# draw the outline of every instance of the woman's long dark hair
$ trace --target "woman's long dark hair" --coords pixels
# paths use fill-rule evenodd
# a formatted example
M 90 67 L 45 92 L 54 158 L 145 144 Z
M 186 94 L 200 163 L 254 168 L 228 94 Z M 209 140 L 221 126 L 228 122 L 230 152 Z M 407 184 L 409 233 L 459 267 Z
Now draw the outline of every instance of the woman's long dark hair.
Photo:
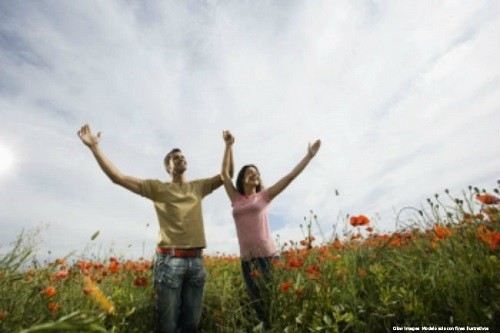
M 256 169 L 260 177 L 260 172 L 256 166 L 252 164 L 250 164 L 242 167 L 238 174 L 236 181 L 236 188 L 238 192 L 242 195 L 245 195 L 244 186 L 244 176 L 245 172 L 248 168 L 252 167 Z M 256 188 L 256 192 L 260 192 L 262 189 L 262 184 L 260 181 Z

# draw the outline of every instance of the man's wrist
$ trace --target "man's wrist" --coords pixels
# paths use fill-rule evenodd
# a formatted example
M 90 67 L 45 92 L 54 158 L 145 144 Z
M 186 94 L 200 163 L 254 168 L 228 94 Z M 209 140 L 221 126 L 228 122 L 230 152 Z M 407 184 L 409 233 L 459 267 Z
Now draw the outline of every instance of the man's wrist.
M 95 144 L 88 144 L 87 146 L 92 152 L 96 152 L 98 149 L 98 143 L 93 143 Z

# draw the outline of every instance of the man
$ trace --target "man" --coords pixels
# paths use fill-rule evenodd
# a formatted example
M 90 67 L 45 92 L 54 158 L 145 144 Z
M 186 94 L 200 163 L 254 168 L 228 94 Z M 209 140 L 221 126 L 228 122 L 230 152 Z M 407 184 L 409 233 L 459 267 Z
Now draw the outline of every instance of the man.
M 160 228 L 154 271 L 154 282 L 156 297 L 156 330 L 161 333 L 196 332 L 201 315 L 204 286 L 206 274 L 203 264 L 202 252 L 206 245 L 203 222 L 201 202 L 203 198 L 222 185 L 222 180 L 220 175 L 209 178 L 190 181 L 186 180 L 185 173 L 187 166 L 186 160 L 180 149 L 174 149 L 168 153 L 164 160 L 165 169 L 171 176 L 171 182 L 163 182 L 151 179 L 145 180 L 122 174 L 104 154 L 99 147 L 100 137 L 100 132 L 95 135 L 91 132 L 89 125 L 85 124 L 78 132 L 78 136 L 91 151 L 100 167 L 112 182 L 153 201 L 157 215 Z M 231 160 L 231 175 L 233 169 Z

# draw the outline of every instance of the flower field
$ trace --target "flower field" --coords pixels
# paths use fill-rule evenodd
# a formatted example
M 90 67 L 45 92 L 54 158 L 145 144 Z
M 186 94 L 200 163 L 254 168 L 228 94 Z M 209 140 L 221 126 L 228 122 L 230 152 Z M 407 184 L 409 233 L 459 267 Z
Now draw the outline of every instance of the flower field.
M 319 227 L 314 214 L 304 220 L 304 239 L 299 242 L 289 241 L 283 244 L 281 258 L 274 262 L 272 281 L 264 286 L 267 291 L 264 301 L 270 312 L 274 332 L 390 332 L 396 327 L 481 327 L 493 332 L 500 332 L 500 222 L 498 187 L 493 194 L 472 187 L 460 198 L 454 198 L 445 191 L 444 199 L 436 194 L 425 209 L 405 208 L 405 221 L 398 218 L 398 231 L 384 234 L 364 215 L 346 216 L 337 222 L 337 227 L 345 227 L 347 231 L 342 237 L 335 236 L 319 240 L 313 236 Z M 0 255 L 0 332 L 149 332 L 153 330 L 154 296 L 151 279 L 152 258 L 131 261 L 124 258 L 64 258 L 42 265 L 33 260 L 35 251 L 26 235 L 20 235 L 10 252 Z M 240 270 L 239 257 L 221 255 L 204 257 L 208 274 L 201 327 L 201 332 L 258 332 L 260 328 L 248 299 Z M 258 282 L 262 278 L 258 270 L 251 273 Z

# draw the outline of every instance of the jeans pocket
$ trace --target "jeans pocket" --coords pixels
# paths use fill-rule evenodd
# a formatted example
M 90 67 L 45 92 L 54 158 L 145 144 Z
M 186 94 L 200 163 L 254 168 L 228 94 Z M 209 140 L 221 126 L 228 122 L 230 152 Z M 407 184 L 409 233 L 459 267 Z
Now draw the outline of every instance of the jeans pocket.
M 172 288 L 178 288 L 181 286 L 183 278 L 179 271 L 180 270 L 176 268 L 172 268 L 166 272 L 161 280 L 161 282 L 165 283 L 166 286 Z
M 154 275 L 155 284 L 160 284 L 172 288 L 179 288 L 182 282 L 183 268 L 178 266 L 171 266 L 172 256 L 161 255 L 163 256 L 158 256 L 157 260 L 155 264 Z
M 196 267 L 192 275 L 189 280 L 190 283 L 197 287 L 203 287 L 205 283 L 207 275 L 207 272 L 202 263 L 200 265 Z

